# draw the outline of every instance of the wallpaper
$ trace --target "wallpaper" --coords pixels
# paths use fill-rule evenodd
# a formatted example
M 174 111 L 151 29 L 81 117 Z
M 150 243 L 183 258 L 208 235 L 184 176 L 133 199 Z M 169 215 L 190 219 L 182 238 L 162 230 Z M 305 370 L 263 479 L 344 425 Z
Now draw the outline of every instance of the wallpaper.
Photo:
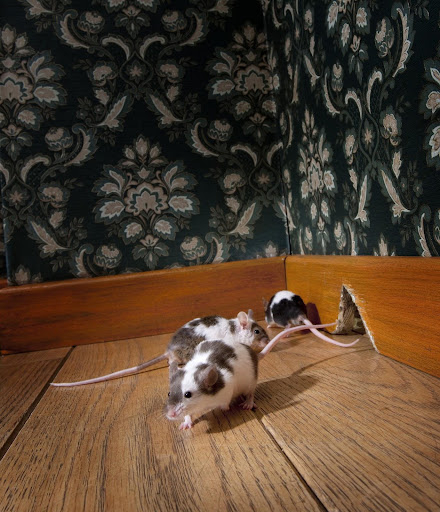
M 0 29 L 0 167 L 3 223 L 9 282 L 13 284 L 102 275 L 274 256 L 288 252 L 288 241 L 279 158 L 278 118 L 274 93 L 279 85 L 274 83 L 260 3 L 223 0 L 91 0 L 15 0 L 2 7 Z
M 272 61 L 281 81 L 280 119 L 283 142 L 282 174 L 290 192 L 287 198 L 291 218 L 290 233 L 293 252 L 302 254 L 405 255 L 438 256 L 440 252 L 440 39 L 439 17 L 440 2 L 436 0 L 421 0 L 410 2 L 343 0 L 271 1 L 263 1 Z
M 273 256 L 291 253 L 439 256 L 440 247 L 440 1 L 312 0 L 7 0 L 0 9 L 0 273 L 12 284 L 96 276 Z

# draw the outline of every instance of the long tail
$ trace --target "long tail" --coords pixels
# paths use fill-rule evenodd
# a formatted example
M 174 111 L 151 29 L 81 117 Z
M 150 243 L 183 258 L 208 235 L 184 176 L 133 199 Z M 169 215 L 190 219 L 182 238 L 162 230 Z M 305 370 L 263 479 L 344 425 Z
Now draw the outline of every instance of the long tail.
M 113 373 L 90 379 L 81 381 L 62 383 L 51 383 L 52 386 L 59 387 L 68 387 L 77 386 L 100 382 L 105 381 L 116 378 L 133 374 L 138 372 L 148 367 L 167 359 L 167 354 L 163 354 L 151 360 L 134 367 L 121 370 Z
M 315 330 L 319 328 L 324 328 L 333 326 L 337 324 L 337 322 L 326 324 L 313 325 L 310 321 L 308 325 L 302 325 L 291 328 L 284 329 L 284 330 L 274 337 L 258 355 L 261 360 L 266 354 L 270 352 L 279 341 L 291 333 L 303 330 L 311 330 L 313 333 L 313 330 L 320 334 L 322 334 Z
M 303 320 L 306 326 L 308 326 L 311 332 L 321 339 L 335 345 L 343 347 L 350 347 L 354 345 L 358 342 L 360 338 L 350 343 L 346 344 L 339 342 L 336 341 L 331 338 L 328 337 L 322 333 L 316 330 L 313 325 L 308 319 Z

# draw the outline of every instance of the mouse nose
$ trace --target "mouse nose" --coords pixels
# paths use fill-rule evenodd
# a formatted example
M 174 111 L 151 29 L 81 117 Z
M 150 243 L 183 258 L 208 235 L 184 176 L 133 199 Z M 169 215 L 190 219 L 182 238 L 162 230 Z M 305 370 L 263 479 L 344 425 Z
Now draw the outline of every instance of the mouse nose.
M 177 415 L 175 410 L 171 410 L 167 412 L 168 419 L 169 418 L 175 418 Z

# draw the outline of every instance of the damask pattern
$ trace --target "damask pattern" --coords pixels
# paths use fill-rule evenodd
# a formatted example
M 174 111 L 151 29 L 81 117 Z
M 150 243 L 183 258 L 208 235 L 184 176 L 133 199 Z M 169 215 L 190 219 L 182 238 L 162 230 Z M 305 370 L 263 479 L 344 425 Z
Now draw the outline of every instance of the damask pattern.
M 164 0 L 100 0 L 71 2 L 67 0 L 19 0 L 9 5 L 0 24 L 0 147 L 0 176 L 9 283 L 14 284 L 77 277 L 86 277 L 278 255 L 287 252 L 286 218 L 278 160 L 276 103 L 273 94 L 277 86 L 268 56 L 261 7 L 256 1 L 252 9 L 230 0 L 182 0 L 170 3 Z
M 440 62 L 433 48 L 438 47 L 440 2 L 424 0 L 409 2 L 378 2 L 374 0 L 276 1 L 263 1 L 271 51 L 275 54 L 283 92 L 281 126 L 285 125 L 283 136 L 283 176 L 293 191 L 288 204 L 294 228 L 291 232 L 293 252 L 312 254 L 349 254 L 438 256 L 440 251 L 440 122 L 438 110 L 440 103 Z M 326 173 L 330 190 L 323 179 Z
M 438 0 L 393 1 L 361 0 L 270 0 L 239 2 L 232 0 L 76 0 L 15 0 L 2 10 L 0 21 L 0 177 L 1 191 L 0 272 L 5 273 L 5 253 L 8 280 L 12 284 L 123 273 L 294 253 L 439 256 L 440 250 L 440 4 Z

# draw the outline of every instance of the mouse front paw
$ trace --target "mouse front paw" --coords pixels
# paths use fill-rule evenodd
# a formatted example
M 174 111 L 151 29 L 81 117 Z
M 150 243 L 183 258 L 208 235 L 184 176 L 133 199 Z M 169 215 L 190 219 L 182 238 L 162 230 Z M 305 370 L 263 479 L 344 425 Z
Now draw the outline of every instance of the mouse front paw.
M 190 416 L 185 416 L 184 421 L 180 424 L 179 429 L 182 430 L 188 429 L 192 428 L 193 424 Z

